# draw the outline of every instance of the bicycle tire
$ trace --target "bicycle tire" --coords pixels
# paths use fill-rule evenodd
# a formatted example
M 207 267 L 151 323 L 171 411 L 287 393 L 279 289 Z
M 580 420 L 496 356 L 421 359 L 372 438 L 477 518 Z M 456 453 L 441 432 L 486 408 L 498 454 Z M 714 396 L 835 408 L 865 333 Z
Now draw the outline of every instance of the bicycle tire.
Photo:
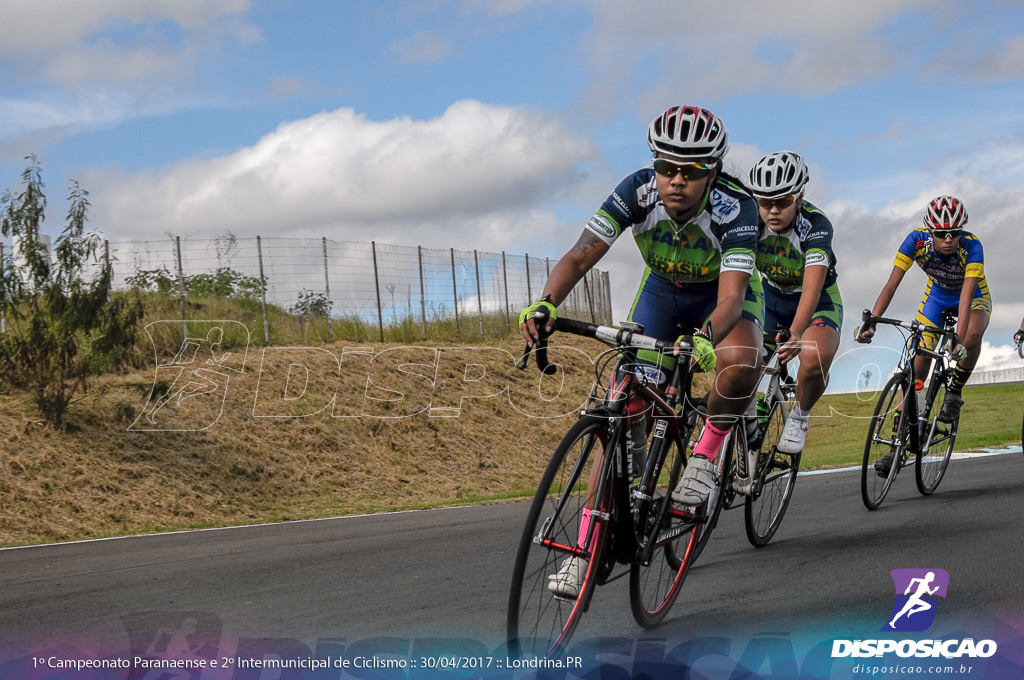
M 959 416 L 951 423 L 940 422 L 938 418 L 947 390 L 949 377 L 947 371 L 939 370 L 933 373 L 932 380 L 934 384 L 929 386 L 929 410 L 926 422 L 926 431 L 922 433 L 922 440 L 915 466 L 915 477 L 918 490 L 923 495 L 929 495 L 937 489 L 947 469 L 955 444 L 958 428 Z
M 778 452 L 777 447 L 785 425 L 785 411 L 780 403 L 774 402 L 767 418 L 765 432 L 758 455 L 751 494 L 746 497 L 744 513 L 746 534 L 749 542 L 756 547 L 764 547 L 771 541 L 781 524 L 796 485 L 801 455 Z
M 874 510 L 881 506 L 898 473 L 907 444 L 909 429 L 905 409 L 896 410 L 900 403 L 901 395 L 907 393 L 907 380 L 905 375 L 897 374 L 889 380 L 880 395 L 871 419 L 865 445 L 861 474 L 861 489 L 863 503 L 867 509 Z M 887 474 L 883 479 L 877 473 L 874 465 L 890 452 L 894 453 L 894 458 Z M 894 423 L 898 412 L 899 422 Z M 894 440 L 893 432 L 897 433 Z
M 653 627 L 662 621 L 677 597 L 694 558 L 694 547 L 700 530 L 692 511 L 672 501 L 671 495 L 681 475 L 686 444 L 679 437 L 669 437 L 664 440 L 663 461 L 645 525 L 637 530 L 644 542 L 653 541 L 648 550 L 649 558 L 645 559 L 645 552 L 641 550 L 631 564 L 629 581 L 630 605 L 635 620 L 641 627 Z
M 581 513 L 589 497 L 593 466 L 602 465 L 600 474 L 612 474 L 612 465 L 603 465 L 604 452 L 612 453 L 609 448 L 611 433 L 608 421 L 601 417 L 584 416 L 573 425 L 559 444 L 542 477 L 530 508 L 517 551 L 508 602 L 507 629 L 509 653 L 516 657 L 549 657 L 564 649 L 588 607 L 598 580 L 602 553 L 611 528 L 609 507 L 614 491 L 610 483 L 599 483 L 601 497 L 594 500 L 587 548 L 591 557 L 575 598 L 558 597 L 549 590 L 549 581 L 577 545 L 580 534 Z

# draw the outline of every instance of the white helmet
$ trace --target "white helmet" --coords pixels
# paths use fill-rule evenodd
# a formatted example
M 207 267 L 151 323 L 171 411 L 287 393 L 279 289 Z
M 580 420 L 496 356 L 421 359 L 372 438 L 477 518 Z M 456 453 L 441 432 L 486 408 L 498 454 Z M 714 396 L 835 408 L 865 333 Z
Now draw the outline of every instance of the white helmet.
M 799 193 L 809 181 L 809 173 L 803 158 L 797 153 L 785 150 L 763 156 L 751 169 L 748 175 L 748 187 L 755 197 L 764 198 L 772 198 Z
M 722 121 L 709 110 L 691 106 L 675 106 L 667 110 L 652 121 L 648 131 L 648 143 L 652 152 L 669 154 L 680 159 L 695 162 L 720 161 L 728 149 L 728 138 L 726 129 Z

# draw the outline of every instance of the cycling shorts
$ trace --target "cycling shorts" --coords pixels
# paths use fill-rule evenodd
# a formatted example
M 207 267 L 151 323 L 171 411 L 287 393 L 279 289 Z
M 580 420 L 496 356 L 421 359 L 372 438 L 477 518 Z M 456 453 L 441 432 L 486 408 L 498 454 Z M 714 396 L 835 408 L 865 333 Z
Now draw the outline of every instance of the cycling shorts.
M 954 318 L 958 316 L 960 300 L 960 291 L 948 289 L 935 284 L 930 278 L 924 296 L 917 313 L 916 318 L 919 322 L 942 328 L 943 324 L 943 313 L 948 314 Z M 987 284 L 984 279 L 980 279 L 971 304 L 971 310 L 979 310 L 990 316 L 992 308 L 991 298 Z M 937 343 L 938 337 L 935 333 L 925 333 L 923 343 L 926 348 L 933 349 Z
M 645 268 L 645 273 L 628 318 L 644 326 L 644 334 L 662 340 L 674 340 L 680 335 L 705 327 L 717 305 L 718 293 L 718 282 L 676 284 Z M 755 273 L 748 284 L 744 300 L 741 318 L 752 322 L 763 329 L 764 313 L 764 297 L 760 276 Z M 638 358 L 656 365 L 665 370 L 673 370 L 676 357 L 663 355 L 648 351 L 639 351 Z M 657 383 L 663 382 L 664 376 L 656 373 L 650 376 Z
M 764 327 L 766 335 L 766 345 L 774 345 L 775 332 L 779 327 L 790 328 L 795 317 L 801 296 L 800 292 L 789 294 L 783 293 L 769 285 L 764 285 L 765 305 Z M 843 304 L 837 281 L 822 290 L 811 319 L 811 326 L 829 326 L 841 335 L 843 316 Z

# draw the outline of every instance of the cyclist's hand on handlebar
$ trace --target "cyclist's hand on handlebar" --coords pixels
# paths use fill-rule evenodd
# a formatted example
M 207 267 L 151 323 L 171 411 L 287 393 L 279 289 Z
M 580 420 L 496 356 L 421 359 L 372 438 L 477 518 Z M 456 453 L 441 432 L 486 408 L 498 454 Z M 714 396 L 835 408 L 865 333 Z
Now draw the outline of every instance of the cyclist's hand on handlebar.
M 1024 329 L 1018 331 L 1013 335 L 1013 340 L 1016 345 L 1020 345 L 1024 344 Z
M 802 333 L 793 332 L 791 329 L 784 332 L 780 332 L 776 334 L 777 352 L 780 361 L 787 362 L 795 358 L 799 355 L 801 347 L 800 343 L 801 341 Z
M 868 309 L 864 309 L 862 313 L 862 325 L 855 330 L 855 338 L 856 342 L 864 344 L 870 344 L 875 331 L 875 324 L 873 320 L 873 316 L 872 311 Z
M 717 359 L 715 354 L 713 345 L 710 338 L 703 333 L 697 332 L 692 335 L 693 347 L 691 357 L 692 362 L 699 370 L 699 372 L 712 372 L 715 368 Z M 675 349 L 677 355 L 679 351 L 679 344 L 686 336 L 682 335 L 677 338 Z
M 962 361 L 966 358 L 967 354 L 967 350 L 965 346 L 961 344 L 957 343 L 951 350 L 951 355 L 954 360 L 958 361 Z
M 519 315 L 519 319 L 522 335 L 528 346 L 531 346 L 543 336 L 550 335 L 553 329 L 553 322 L 557 317 L 557 311 L 555 306 L 550 300 L 550 295 L 545 298 L 524 308 Z M 544 323 L 543 333 L 538 332 L 537 325 L 538 319 Z

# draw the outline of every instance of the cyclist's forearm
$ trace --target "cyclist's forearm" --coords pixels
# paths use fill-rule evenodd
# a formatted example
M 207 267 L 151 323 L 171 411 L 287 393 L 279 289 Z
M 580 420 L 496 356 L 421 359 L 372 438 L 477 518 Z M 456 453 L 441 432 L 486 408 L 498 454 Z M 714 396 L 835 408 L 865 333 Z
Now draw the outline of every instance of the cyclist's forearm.
M 742 317 L 742 313 L 745 296 L 750 275 L 737 271 L 728 271 L 720 274 L 717 305 L 710 318 L 709 323 L 712 331 L 714 344 L 717 344 L 731 333 Z
M 974 277 L 969 277 L 964 279 L 959 302 L 957 332 L 960 344 L 964 342 L 969 332 L 971 317 L 971 307 L 977 287 L 978 279 Z
M 543 290 L 542 297 L 550 294 L 552 303 L 556 305 L 561 304 L 580 280 L 603 256 L 608 251 L 609 246 L 588 231 L 584 231 L 577 242 L 558 262 L 552 270 Z
M 815 310 L 819 301 L 828 269 L 821 266 L 811 266 L 804 271 L 802 290 L 796 313 L 790 326 L 790 330 L 796 334 L 802 334 L 810 324 Z
M 894 266 L 887 281 L 879 295 L 872 309 L 873 316 L 882 316 L 888 308 L 906 272 L 901 267 Z

